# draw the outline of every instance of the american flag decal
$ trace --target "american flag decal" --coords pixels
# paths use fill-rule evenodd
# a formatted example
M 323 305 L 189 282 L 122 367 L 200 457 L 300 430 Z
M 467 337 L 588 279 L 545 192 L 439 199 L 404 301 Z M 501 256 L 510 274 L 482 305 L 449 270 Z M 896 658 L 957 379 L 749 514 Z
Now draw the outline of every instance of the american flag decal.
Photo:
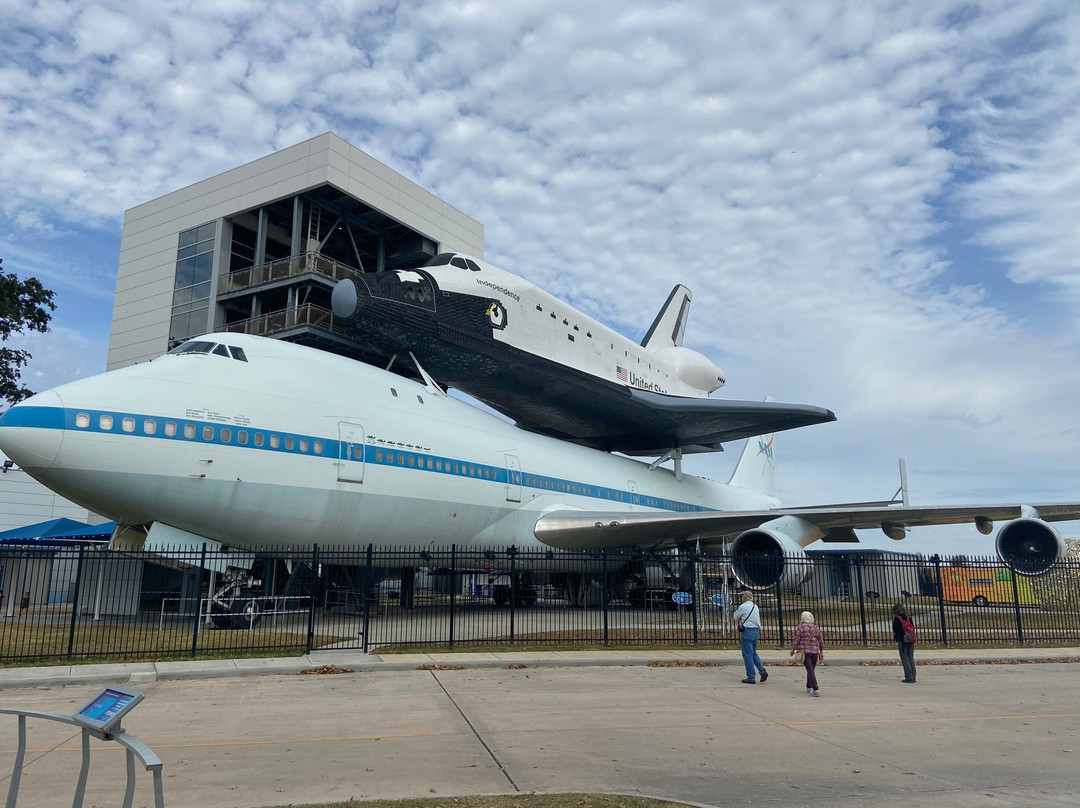
M 626 369 L 618 365 L 616 367 L 618 380 L 625 382 L 628 382 L 628 373 Z

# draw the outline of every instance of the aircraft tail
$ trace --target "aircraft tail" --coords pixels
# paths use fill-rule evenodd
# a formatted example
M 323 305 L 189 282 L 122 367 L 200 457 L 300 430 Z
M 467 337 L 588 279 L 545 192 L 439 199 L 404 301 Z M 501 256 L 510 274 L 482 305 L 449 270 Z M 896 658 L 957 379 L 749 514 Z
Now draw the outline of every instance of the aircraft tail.
M 749 438 L 729 481 L 729 484 L 774 497 L 774 486 L 775 456 L 774 451 L 775 433 Z M 767 396 L 765 401 L 772 401 Z
M 643 347 L 653 349 L 682 346 L 692 293 L 684 286 L 680 284 L 673 288 L 666 302 L 656 317 L 652 325 L 641 343 Z

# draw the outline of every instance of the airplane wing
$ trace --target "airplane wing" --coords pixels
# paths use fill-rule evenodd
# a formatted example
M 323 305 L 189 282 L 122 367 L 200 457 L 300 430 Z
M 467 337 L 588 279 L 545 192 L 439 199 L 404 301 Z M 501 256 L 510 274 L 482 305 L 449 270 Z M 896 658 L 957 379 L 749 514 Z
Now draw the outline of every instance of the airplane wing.
M 1033 507 L 1042 521 L 1080 520 L 1080 503 L 1056 503 L 1030 506 L 1012 505 L 856 507 L 801 507 L 754 511 L 687 513 L 594 512 L 564 511 L 545 514 L 536 523 L 534 533 L 540 541 L 557 548 L 589 549 L 642 547 L 659 548 L 675 546 L 685 542 L 698 540 L 704 545 L 715 545 L 782 516 L 795 516 L 818 527 L 825 534 L 824 541 L 857 541 L 851 530 L 858 529 L 943 525 L 973 522 L 984 532 L 989 532 L 991 522 L 1019 518 L 1026 507 Z

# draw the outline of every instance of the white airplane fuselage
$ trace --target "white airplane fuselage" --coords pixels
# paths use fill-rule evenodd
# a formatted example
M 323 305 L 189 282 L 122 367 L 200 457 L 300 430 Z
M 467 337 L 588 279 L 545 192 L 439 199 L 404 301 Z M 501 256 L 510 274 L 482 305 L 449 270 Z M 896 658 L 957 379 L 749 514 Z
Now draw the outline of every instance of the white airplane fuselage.
M 669 470 L 527 432 L 465 403 L 385 371 L 335 355 L 274 340 L 219 333 L 200 339 L 243 349 L 247 361 L 225 354 L 176 354 L 59 387 L 23 402 L 0 417 L 0 447 L 24 470 L 66 498 L 126 525 L 161 523 L 232 546 L 299 545 L 494 545 L 543 546 L 532 533 L 538 517 L 551 510 L 683 512 L 774 507 L 773 498 L 684 474 L 680 481 Z

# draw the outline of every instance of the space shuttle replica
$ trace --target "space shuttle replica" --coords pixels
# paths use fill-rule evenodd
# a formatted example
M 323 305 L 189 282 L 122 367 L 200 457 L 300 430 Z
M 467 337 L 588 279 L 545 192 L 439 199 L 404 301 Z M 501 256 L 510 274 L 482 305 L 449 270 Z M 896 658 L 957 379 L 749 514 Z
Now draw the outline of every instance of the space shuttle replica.
M 364 274 L 338 283 L 331 304 L 350 337 L 366 344 L 388 363 L 413 360 L 440 383 L 459 389 L 514 420 L 523 429 L 598 449 L 642 457 L 721 451 L 724 442 L 835 420 L 831 411 L 814 406 L 709 398 L 725 381 L 722 371 L 705 356 L 682 345 L 692 295 L 685 286 L 676 285 L 640 345 L 517 276 L 471 256 L 442 252 L 421 268 Z

